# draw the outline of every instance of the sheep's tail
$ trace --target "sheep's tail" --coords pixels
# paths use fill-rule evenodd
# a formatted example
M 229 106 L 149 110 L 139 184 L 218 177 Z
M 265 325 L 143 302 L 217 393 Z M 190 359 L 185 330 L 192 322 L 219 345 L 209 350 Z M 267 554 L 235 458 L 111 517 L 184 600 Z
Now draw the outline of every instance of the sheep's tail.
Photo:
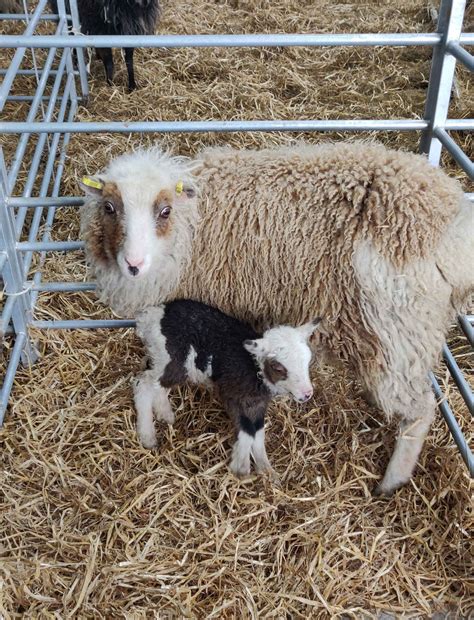
M 451 302 L 456 312 L 465 311 L 471 300 L 474 289 L 474 204 L 465 199 L 462 203 L 458 214 L 448 229 L 436 251 L 435 257 L 437 266 L 442 276 L 452 286 Z

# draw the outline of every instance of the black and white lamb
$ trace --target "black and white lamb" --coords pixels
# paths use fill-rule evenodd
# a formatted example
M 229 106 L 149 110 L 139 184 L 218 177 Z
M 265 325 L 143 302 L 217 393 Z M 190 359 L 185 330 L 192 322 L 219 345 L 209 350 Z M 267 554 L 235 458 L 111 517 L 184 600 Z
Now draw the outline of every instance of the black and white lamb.
M 159 0 L 77 0 L 78 9 L 81 26 L 81 32 L 86 35 L 150 35 L 154 34 L 160 11 Z M 103 62 L 108 83 L 112 84 L 114 69 L 112 48 L 96 48 L 97 55 Z M 128 87 L 130 92 L 138 88 L 135 79 L 133 58 L 134 48 L 124 48 L 125 59 L 128 75 Z M 53 13 L 58 13 L 57 0 L 49 0 L 49 6 Z M 66 9 L 69 13 L 69 4 L 66 0 Z
M 171 387 L 189 382 L 214 385 L 236 430 L 237 440 L 234 445 L 230 469 L 237 477 L 250 474 L 250 455 L 254 459 L 257 472 L 273 472 L 265 450 L 264 431 L 264 420 L 269 401 L 276 395 L 289 394 L 299 402 L 306 402 L 313 394 L 309 373 L 311 354 L 309 340 L 321 319 L 296 327 L 280 325 L 259 334 L 248 325 L 210 306 L 190 300 L 178 300 L 147 309 L 137 315 L 137 333 L 144 343 L 149 356 L 148 369 L 139 374 L 134 383 L 134 397 L 137 414 L 137 430 L 142 445 L 150 449 L 157 444 L 154 422 L 154 412 L 158 419 L 174 424 L 174 414 L 168 399 L 168 392 Z

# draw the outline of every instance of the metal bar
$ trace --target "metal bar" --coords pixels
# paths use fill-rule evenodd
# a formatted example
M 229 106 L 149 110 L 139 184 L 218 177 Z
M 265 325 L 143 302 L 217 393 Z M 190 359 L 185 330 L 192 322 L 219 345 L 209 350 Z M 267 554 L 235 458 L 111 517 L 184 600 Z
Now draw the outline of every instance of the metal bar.
M 448 347 L 444 344 L 443 349 L 443 357 L 452 377 L 458 388 L 463 398 L 467 405 L 469 412 L 474 416 L 474 396 L 470 387 L 458 366 L 456 361 Z
M 438 382 L 432 372 L 430 372 L 429 377 L 432 383 L 435 394 L 439 402 L 438 405 L 464 461 L 468 468 L 471 477 L 474 477 L 474 457 L 467 444 L 466 440 L 440 387 Z
M 259 121 L 152 121 L 128 122 L 90 122 L 50 123 L 34 122 L 30 123 L 18 122 L 0 122 L 0 132 L 7 133 L 21 133 L 25 131 L 36 133 L 68 132 L 73 133 L 129 133 L 133 132 L 148 133 L 222 132 L 253 131 L 293 131 L 297 132 L 314 131 L 368 131 L 372 130 L 389 131 L 403 131 L 424 130 L 428 125 L 427 121 L 420 120 L 291 120 L 287 121 L 283 120 Z
M 15 36 L 14 38 L 19 39 L 19 43 L 10 47 L 17 48 L 11 61 L 3 82 L 0 88 L 0 112 L 2 111 L 16 75 L 28 46 L 25 44 L 24 37 L 29 38 L 36 28 L 46 4 L 47 0 L 39 0 L 38 4 L 22 36 Z
M 32 103 L 29 109 L 26 121 L 27 124 L 33 122 L 38 112 L 41 102 L 41 97 L 46 87 L 49 77 L 49 72 L 54 60 L 56 52 L 56 48 L 51 48 L 48 53 L 35 94 L 35 98 Z M 11 163 L 8 177 L 9 179 L 9 193 L 13 192 L 16 181 L 23 159 L 29 139 L 31 134 L 25 129 L 22 133 L 18 143 L 12 163 Z
M 54 42 L 52 35 L 42 35 L 32 36 L 4 35 L 0 36 L 0 48 L 13 48 L 22 45 L 27 47 L 46 48 L 53 46 L 58 47 L 99 47 L 103 48 L 116 47 L 158 47 L 162 48 L 205 47 L 242 47 L 345 46 L 436 46 L 441 40 L 441 33 L 393 33 L 381 34 L 377 33 L 363 34 L 353 34 L 235 34 L 213 35 L 102 35 L 63 36 L 54 37 Z
M 31 18 L 32 14 L 18 13 L 14 14 L 8 13 L 0 13 L 0 20 L 13 21 L 25 21 Z M 58 21 L 58 15 L 46 13 L 40 16 L 40 21 Z
M 458 320 L 462 330 L 471 346 L 474 348 L 474 329 L 469 321 L 467 316 L 458 316 Z
M 40 292 L 77 292 L 92 291 L 96 289 L 96 284 L 92 282 L 47 282 L 36 285 L 29 281 L 29 286 L 31 286 L 32 290 Z
M 459 165 L 466 173 L 471 180 L 474 180 L 474 165 L 469 158 L 449 135 L 445 130 L 437 126 L 433 131 L 433 133 L 436 137 L 445 147 Z
M 447 46 L 453 41 L 458 43 L 461 35 L 465 6 L 465 0 L 441 0 L 437 31 L 441 38 L 440 44 L 434 49 L 424 116 L 429 123 L 428 128 L 424 131 L 420 143 L 420 151 L 427 154 L 430 162 L 434 165 L 439 165 L 441 153 L 441 143 L 434 134 L 435 127 L 440 127 L 444 125 L 447 118 L 455 70 L 456 58 L 447 52 Z
M 87 101 L 89 95 L 89 91 L 87 71 L 83 48 L 75 47 L 79 72 L 81 89 L 82 97 Z M 79 14 L 76 0 L 69 0 L 69 4 L 71 13 L 73 32 L 76 35 L 80 33 L 81 28 Z
M 17 75 L 30 76 L 36 76 L 38 72 L 39 73 L 42 73 L 43 69 L 43 67 L 41 67 L 37 69 L 39 70 L 31 69 L 20 69 L 17 71 Z M 52 69 L 48 72 L 50 76 L 52 76 L 56 75 L 57 71 L 56 69 Z M 0 76 L 5 75 L 8 71 L 8 69 L 0 69 Z M 78 71 L 74 71 L 74 75 L 79 75 Z
M 70 251 L 79 250 L 84 248 L 84 243 L 76 241 L 54 242 L 44 242 L 18 242 L 16 245 L 16 249 L 19 251 Z
M 474 119 L 448 119 L 443 124 L 441 123 L 436 126 L 438 127 L 442 127 L 449 131 L 453 130 L 466 131 L 470 131 L 474 129 Z
M 474 324 L 474 315 L 465 315 L 466 320 L 471 324 Z
M 113 328 L 126 328 L 135 327 L 136 323 L 136 320 L 120 319 L 113 319 L 109 320 L 35 320 L 30 323 L 32 327 L 44 329 L 90 329 Z
M 26 339 L 26 334 L 21 333 L 16 336 L 14 345 L 11 353 L 9 362 L 6 371 L 1 391 L 0 392 L 0 426 L 2 425 L 13 383 L 20 360 Z
M 84 205 L 84 197 L 20 197 L 9 197 L 9 206 L 15 208 L 19 207 L 28 208 L 35 208 L 55 206 L 68 207 L 78 207 Z
M 10 95 L 8 98 L 8 102 L 30 102 L 34 100 L 34 96 L 22 95 Z M 50 95 L 40 97 L 41 101 L 46 102 L 50 100 Z M 56 99 L 56 101 L 60 102 L 64 98 L 61 96 Z M 81 102 L 83 99 L 82 97 L 78 97 L 78 98 Z
M 474 72 L 474 56 L 471 54 L 456 42 L 451 40 L 446 47 L 447 51 L 468 68 L 472 72 Z
M 21 356 L 23 364 L 32 364 L 37 358 L 37 354 L 28 337 L 28 324 L 30 317 L 30 291 L 24 288 L 24 282 L 21 262 L 15 249 L 16 238 L 13 212 L 7 207 L 8 197 L 7 187 L 8 179 L 3 156 L 3 151 L 0 150 L 0 246 L 7 257 L 7 261 L 2 272 L 2 277 L 5 282 L 5 294 L 16 298 L 12 311 L 13 326 L 16 334 L 24 334 L 25 338 Z

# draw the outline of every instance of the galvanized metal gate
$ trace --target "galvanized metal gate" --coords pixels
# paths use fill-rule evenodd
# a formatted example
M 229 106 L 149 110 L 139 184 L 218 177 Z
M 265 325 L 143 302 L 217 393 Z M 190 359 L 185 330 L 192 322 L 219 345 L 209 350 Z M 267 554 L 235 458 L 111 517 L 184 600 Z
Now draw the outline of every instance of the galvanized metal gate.
M 0 425 L 4 416 L 18 364 L 32 364 L 38 358 L 29 336 L 29 326 L 44 329 L 98 328 L 121 328 L 134 325 L 132 320 L 77 320 L 39 321 L 34 318 L 35 306 L 40 292 L 94 290 L 94 283 L 62 282 L 42 282 L 42 266 L 47 252 L 78 250 L 84 246 L 80 241 L 52 242 L 50 236 L 57 207 L 81 205 L 82 198 L 60 196 L 61 182 L 67 147 L 73 132 L 155 132 L 159 133 L 223 131 L 412 131 L 421 132 L 420 148 L 434 165 L 439 165 L 442 147 L 446 149 L 470 178 L 474 180 L 474 165 L 450 135 L 450 131 L 473 131 L 474 119 L 449 119 L 448 112 L 456 62 L 463 63 L 470 71 L 474 71 L 474 57 L 464 47 L 474 44 L 474 33 L 461 33 L 466 0 L 441 0 L 437 33 L 385 34 L 166 35 L 162 36 L 84 36 L 80 34 L 76 0 L 70 0 L 70 14 L 66 13 L 64 0 L 58 0 L 58 15 L 53 16 L 45 12 L 47 0 L 40 0 L 30 14 L 25 0 L 23 15 L 0 14 L 0 19 L 25 21 L 24 34 L 0 36 L 0 48 L 16 49 L 7 68 L 1 70 L 3 82 L 0 88 L 0 113 L 6 104 L 27 103 L 28 109 L 23 121 L 0 121 L 0 133 L 17 135 L 16 148 L 8 169 L 0 152 L 0 272 L 4 286 L 0 323 L 0 332 L 11 345 L 3 348 L 8 360 L 0 396 Z M 350 120 L 234 121 L 78 122 L 74 120 L 79 102 L 88 97 L 88 87 L 84 47 L 250 47 L 329 46 L 372 47 L 381 46 L 430 46 L 434 50 L 424 120 Z M 436 378 L 431 374 L 434 390 L 440 402 L 440 408 L 470 473 L 474 477 L 474 458 Z M 443 352 L 445 362 L 472 416 L 474 412 L 474 394 L 446 345 Z M 11 95 L 12 87 L 18 76 L 31 76 L 35 81 L 35 94 Z M 459 323 L 470 344 L 474 348 L 474 316 L 460 316 Z M 17 179 L 27 151 L 31 155 L 26 181 L 19 192 Z M 39 263 L 32 279 L 28 278 L 34 252 L 39 254 Z M 32 68 L 20 69 L 27 50 L 32 54 Z M 40 67 L 34 53 L 37 48 L 48 51 Z M 38 26 L 50 23 L 51 34 L 38 34 Z M 32 217 L 26 217 L 29 209 L 34 210 Z M 474 201 L 474 193 L 467 196 Z

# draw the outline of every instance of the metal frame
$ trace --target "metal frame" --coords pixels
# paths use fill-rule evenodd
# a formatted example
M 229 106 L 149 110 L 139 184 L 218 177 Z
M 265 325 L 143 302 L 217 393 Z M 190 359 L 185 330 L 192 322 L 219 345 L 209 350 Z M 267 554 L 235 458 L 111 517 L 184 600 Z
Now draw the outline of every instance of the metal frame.
M 49 239 L 56 209 L 65 206 L 76 207 L 83 203 L 81 197 L 60 197 L 60 185 L 66 151 L 71 132 L 151 132 L 318 131 L 421 131 L 420 148 L 434 165 L 439 165 L 443 146 L 470 178 L 474 180 L 474 165 L 453 139 L 449 131 L 474 131 L 474 119 L 447 119 L 456 63 L 462 63 L 469 71 L 474 71 L 474 57 L 464 47 L 474 44 L 474 33 L 461 33 L 466 0 L 442 0 L 436 33 L 382 34 L 292 34 L 119 36 L 81 36 L 76 0 L 70 0 L 70 15 L 66 14 L 64 0 L 58 1 L 58 16 L 44 13 L 47 0 L 40 0 L 33 12 L 21 15 L 2 14 L 0 19 L 26 21 L 24 34 L 0 36 L 0 48 L 17 48 L 8 68 L 0 70 L 3 80 L 0 90 L 0 113 L 6 104 L 29 103 L 26 120 L 0 122 L 0 133 L 19 135 L 16 151 L 7 171 L 0 156 L 0 271 L 5 287 L 5 299 L 0 317 L 0 331 L 13 342 L 0 395 L 0 425 L 3 419 L 18 363 L 33 363 L 36 354 L 28 332 L 30 326 L 43 329 L 120 328 L 134 326 L 133 320 L 74 320 L 40 321 L 33 318 L 38 295 L 44 292 L 90 291 L 96 287 L 93 283 L 58 282 L 42 282 L 42 266 L 47 252 L 79 250 L 84 246 L 80 241 L 54 242 Z M 334 46 L 372 47 L 381 46 L 429 46 L 434 49 L 424 119 L 364 120 L 298 120 L 220 121 L 84 122 L 74 121 L 78 103 L 87 99 L 88 91 L 84 47 L 279 47 L 300 46 L 311 47 Z M 474 458 L 435 377 L 430 375 L 443 414 L 470 472 L 474 477 Z M 442 351 L 447 367 L 472 415 L 474 394 L 446 345 Z M 34 94 L 11 94 L 14 83 L 23 76 L 36 76 L 37 84 Z M 459 323 L 470 344 L 474 347 L 474 316 L 461 316 Z M 29 171 L 20 196 L 16 191 L 18 175 L 28 150 Z M 35 53 L 37 49 L 47 50 L 41 69 L 36 68 Z M 39 254 L 39 262 L 32 279 L 28 279 L 34 252 Z M 33 68 L 22 68 L 27 49 L 33 56 Z M 52 34 L 35 34 L 39 23 L 48 25 Z M 26 219 L 28 209 L 33 209 L 33 218 Z M 75 68 L 72 56 L 74 48 L 77 60 Z M 474 194 L 467 194 L 468 199 L 474 201 Z

